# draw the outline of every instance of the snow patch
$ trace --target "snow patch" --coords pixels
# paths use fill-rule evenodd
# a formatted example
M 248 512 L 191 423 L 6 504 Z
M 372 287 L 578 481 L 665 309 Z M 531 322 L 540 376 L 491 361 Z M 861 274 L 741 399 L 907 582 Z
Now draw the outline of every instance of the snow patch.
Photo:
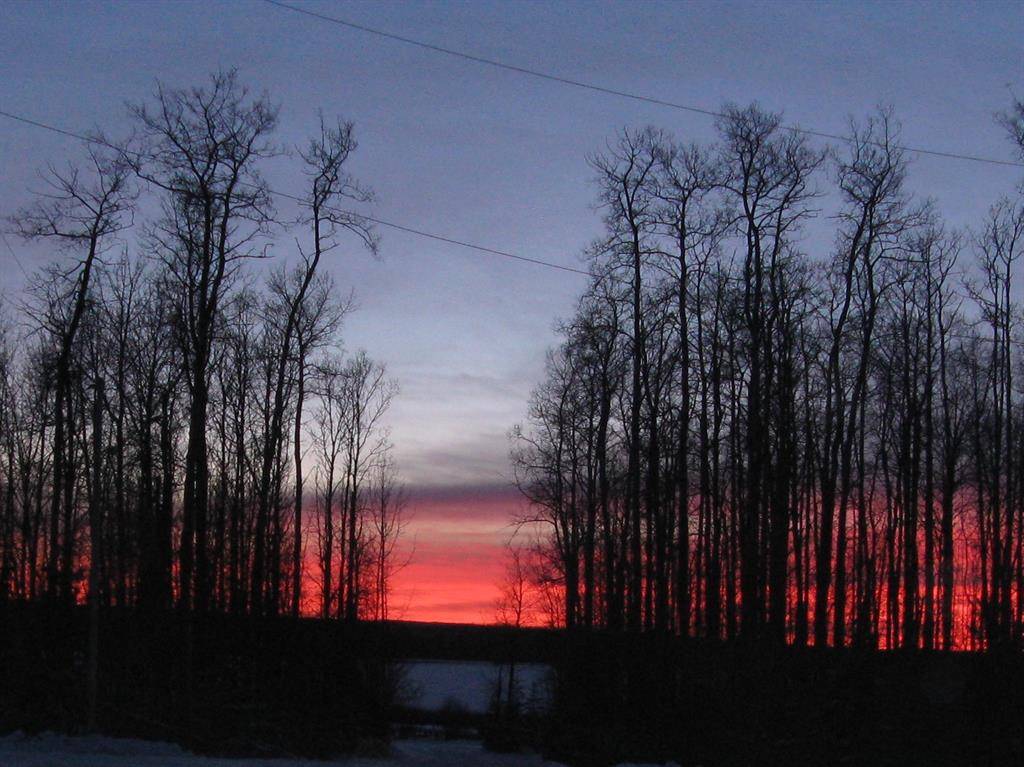
M 326 761 L 283 759 L 236 759 L 207 757 L 190 754 L 174 744 L 93 736 L 71 737 L 50 733 L 33 736 L 17 733 L 0 738 L 0 764 L 4 767 L 311 767 L 331 765 L 342 767 L 512 767 L 560 767 L 535 755 L 496 754 L 485 751 L 480 743 L 475 741 L 401 740 L 393 743 L 391 756 L 382 759 L 354 758 Z

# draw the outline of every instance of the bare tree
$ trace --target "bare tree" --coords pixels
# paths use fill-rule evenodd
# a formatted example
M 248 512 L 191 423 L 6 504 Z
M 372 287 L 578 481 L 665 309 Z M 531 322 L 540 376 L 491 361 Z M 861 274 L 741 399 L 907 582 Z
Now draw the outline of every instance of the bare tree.
M 56 239 L 74 260 L 72 266 L 52 271 L 47 308 L 39 320 L 55 341 L 53 426 L 53 485 L 49 541 L 48 590 L 52 597 L 72 601 L 73 539 L 71 497 L 71 476 L 68 470 L 68 401 L 71 395 L 71 363 L 77 336 L 90 294 L 94 269 L 103 252 L 110 246 L 112 237 L 130 224 L 134 194 L 130 184 L 130 170 L 124 162 L 90 144 L 86 171 L 72 165 L 65 170 L 50 167 L 45 178 L 47 189 L 33 206 L 24 209 L 11 220 L 16 230 L 25 239 Z M 60 546 L 58 525 L 63 522 L 63 542 Z
M 373 543 L 374 588 L 372 596 L 372 616 L 374 620 L 385 621 L 390 619 L 390 600 L 394 576 L 407 566 L 414 552 L 400 552 L 399 545 L 404 531 L 408 524 L 407 497 L 404 487 L 399 483 L 397 470 L 388 445 L 378 460 L 371 475 L 370 502 L 370 521 Z
M 292 614 L 298 616 L 301 600 L 302 568 L 302 495 L 301 440 L 305 374 L 309 355 L 337 326 L 347 307 L 342 306 L 328 307 L 326 284 L 320 284 L 316 307 L 307 306 L 322 256 L 337 247 L 336 235 L 341 230 L 355 234 L 371 252 L 376 252 L 376 239 L 370 223 L 363 219 L 332 207 L 339 200 L 368 201 L 373 196 L 352 178 L 344 167 L 356 144 L 351 123 L 339 123 L 335 128 L 328 128 L 321 117 L 320 133 L 301 154 L 312 187 L 304 203 L 304 222 L 312 227 L 313 245 L 310 254 L 299 249 L 302 262 L 290 278 L 281 273 L 272 285 L 273 292 L 279 296 L 284 315 L 283 326 L 279 331 L 280 343 L 269 438 L 264 447 L 261 480 L 261 514 L 269 515 L 270 481 L 274 457 L 281 449 L 285 408 L 286 375 L 293 365 L 296 372 L 294 437 L 295 479 Z
M 822 154 L 811 149 L 802 134 L 780 130 L 781 118 L 753 106 L 742 109 L 730 106 L 718 125 L 723 138 L 724 187 L 737 211 L 737 224 L 743 244 L 743 315 L 748 372 L 745 435 L 746 462 L 744 507 L 740 516 L 741 622 L 744 633 L 757 634 L 763 621 L 763 578 L 759 542 L 775 533 L 770 546 L 774 574 L 771 624 L 776 638 L 784 636 L 784 615 L 778 614 L 784 602 L 788 556 L 785 550 L 787 520 L 776 511 L 767 530 L 762 522 L 764 505 L 771 495 L 767 482 L 773 468 L 770 442 L 772 373 L 774 364 L 773 334 L 776 328 L 780 281 L 794 236 L 802 221 L 813 213 L 810 203 L 815 195 L 809 179 L 824 159 Z M 775 468 L 788 471 L 792 468 L 783 464 Z
M 629 273 L 630 292 L 632 377 L 628 440 L 629 448 L 629 464 L 627 468 L 630 553 L 629 581 L 626 621 L 631 628 L 639 628 L 642 616 L 643 572 L 641 518 L 641 422 L 643 402 L 643 372 L 645 349 L 643 313 L 644 266 L 651 249 L 649 240 L 657 220 L 657 199 L 655 193 L 655 181 L 664 137 L 652 127 L 637 132 L 623 131 L 614 145 L 610 146 L 607 153 L 590 158 L 590 165 L 598 172 L 599 200 L 603 209 L 607 235 L 598 252 L 610 257 L 610 269 Z
M 178 90 L 159 85 L 152 104 L 133 105 L 130 109 L 138 127 L 141 149 L 124 153 L 141 179 L 164 192 L 164 218 L 153 228 L 152 239 L 177 293 L 176 312 L 189 392 L 189 408 L 180 559 L 180 604 L 201 612 L 208 609 L 211 589 L 208 561 L 208 513 L 209 479 L 207 432 L 212 348 L 219 314 L 234 276 L 243 260 L 261 255 L 256 242 L 265 235 L 271 220 L 271 200 L 256 165 L 275 151 L 268 140 L 277 123 L 277 109 L 264 97 L 252 99 L 233 70 L 212 75 L 209 86 Z

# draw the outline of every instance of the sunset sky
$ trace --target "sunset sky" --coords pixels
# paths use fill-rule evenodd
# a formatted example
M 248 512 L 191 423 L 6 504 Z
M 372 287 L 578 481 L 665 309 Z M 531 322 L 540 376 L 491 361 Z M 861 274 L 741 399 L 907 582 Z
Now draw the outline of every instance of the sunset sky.
M 99 127 L 114 137 L 129 130 L 123 102 L 147 99 L 157 77 L 175 87 L 197 85 L 218 68 L 238 67 L 242 80 L 281 104 L 280 143 L 293 148 L 315 130 L 318 110 L 354 121 L 360 146 L 351 171 L 377 192 L 377 201 L 363 210 L 385 221 L 572 267 L 600 229 L 586 157 L 623 126 L 658 125 L 684 140 L 711 141 L 714 123 L 703 116 L 562 86 L 459 60 L 296 14 L 256 0 L 230 3 L 162 2 L 108 4 L 0 2 L 0 109 L 75 131 Z M 575 79 L 709 109 L 755 100 L 803 126 L 830 133 L 844 133 L 847 117 L 891 104 L 903 123 L 906 145 L 1010 159 L 1010 149 L 992 115 L 1024 91 L 1024 14 L 1019 3 L 931 4 L 754 3 L 729 8 L 713 3 L 301 3 L 302 7 L 394 33 Z M 524 507 L 511 482 L 507 431 L 524 418 L 530 389 L 539 379 L 556 318 L 569 314 L 585 278 L 382 228 L 381 258 L 374 259 L 350 243 L 334 252 L 329 265 L 339 285 L 355 289 L 359 309 L 346 321 L 345 344 L 384 362 L 402 389 L 388 418 L 413 517 L 406 543 L 413 555 L 391 599 L 397 618 L 474 622 L 490 620 L 512 516 Z M 987 206 L 1020 179 L 1018 169 L 920 156 L 912 165 L 910 188 L 932 198 L 953 227 L 979 220 Z M 81 147 L 69 139 L 0 118 L 0 216 L 27 202 L 41 165 L 80 156 Z M 7 299 L 17 301 L 26 276 L 53 257 L 41 247 L 26 248 L 9 235 L 0 242 L 0 284 Z M 302 180 L 294 161 L 279 157 L 266 170 L 271 187 L 297 195 Z M 811 225 L 805 245 L 811 252 L 829 247 Z M 273 255 L 290 259 L 289 237 L 281 237 Z

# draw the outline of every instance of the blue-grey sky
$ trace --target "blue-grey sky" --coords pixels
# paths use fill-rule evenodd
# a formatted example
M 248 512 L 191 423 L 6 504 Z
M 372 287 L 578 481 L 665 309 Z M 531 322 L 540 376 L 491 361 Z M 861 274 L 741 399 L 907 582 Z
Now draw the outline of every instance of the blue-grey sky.
M 281 105 L 280 142 L 295 146 L 315 128 L 318 110 L 354 121 L 360 145 L 351 170 L 378 193 L 371 211 L 383 219 L 532 257 L 573 265 L 600 227 L 585 157 L 622 127 L 655 124 L 686 140 L 713 140 L 713 121 L 701 116 L 571 88 L 451 58 L 315 20 L 253 0 L 230 2 L 2 2 L 0 6 L 0 108 L 78 131 L 98 126 L 115 136 L 128 130 L 124 101 L 146 99 L 158 78 L 172 86 L 196 85 L 217 68 L 238 67 L 243 80 Z M 380 29 L 597 84 L 716 110 L 724 101 L 751 102 L 785 112 L 787 121 L 833 133 L 843 132 L 849 115 L 863 115 L 880 103 L 894 106 L 908 144 L 1010 159 L 1011 151 L 992 115 L 1024 92 L 1024 5 L 1020 3 L 713 3 L 371 2 L 295 3 Z M 492 485 L 508 477 L 506 431 L 524 416 L 529 389 L 539 378 L 556 317 L 570 314 L 583 278 L 382 229 L 381 259 L 374 260 L 351 244 L 336 251 L 329 265 L 340 285 L 355 287 L 360 308 L 347 323 L 345 342 L 385 362 L 403 389 L 389 420 L 406 479 L 416 485 Z M 911 188 L 936 200 L 939 210 L 957 227 L 977 221 L 996 196 L 1009 192 L 1024 174 L 1018 169 L 922 157 L 912 165 Z M 74 141 L 0 119 L 0 214 L 27 200 L 38 166 L 78 155 Z M 50 258 L 41 248 L 25 248 L 8 236 L 19 260 L 0 241 L 0 278 L 7 296 L 17 296 L 23 276 Z M 267 174 L 273 187 L 297 193 L 301 178 L 296 164 L 278 160 Z M 810 232 L 805 248 L 821 253 L 830 240 Z M 289 257 L 287 237 L 274 252 Z

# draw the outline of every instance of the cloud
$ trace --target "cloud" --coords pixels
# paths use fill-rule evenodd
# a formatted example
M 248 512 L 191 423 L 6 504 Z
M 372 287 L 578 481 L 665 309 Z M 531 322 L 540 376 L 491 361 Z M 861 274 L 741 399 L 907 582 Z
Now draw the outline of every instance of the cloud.
M 423 486 L 469 486 L 487 484 L 511 484 L 512 471 L 507 434 L 490 431 L 471 433 L 452 430 L 441 444 L 430 444 L 425 441 L 401 442 L 399 436 L 395 436 L 396 449 L 403 477 L 409 482 Z
M 468 485 L 511 481 L 512 471 L 509 456 L 508 431 L 525 417 L 531 386 L 540 373 L 524 360 L 491 360 L 472 369 L 440 373 L 422 365 L 405 365 L 392 370 L 402 390 L 392 405 L 389 421 L 392 425 L 392 438 L 403 477 L 408 482 L 423 485 Z
M 410 498 L 419 504 L 458 505 L 481 503 L 487 504 L 510 503 L 519 504 L 523 499 L 522 493 L 511 482 L 475 483 L 448 485 L 424 484 L 406 484 L 406 490 Z

